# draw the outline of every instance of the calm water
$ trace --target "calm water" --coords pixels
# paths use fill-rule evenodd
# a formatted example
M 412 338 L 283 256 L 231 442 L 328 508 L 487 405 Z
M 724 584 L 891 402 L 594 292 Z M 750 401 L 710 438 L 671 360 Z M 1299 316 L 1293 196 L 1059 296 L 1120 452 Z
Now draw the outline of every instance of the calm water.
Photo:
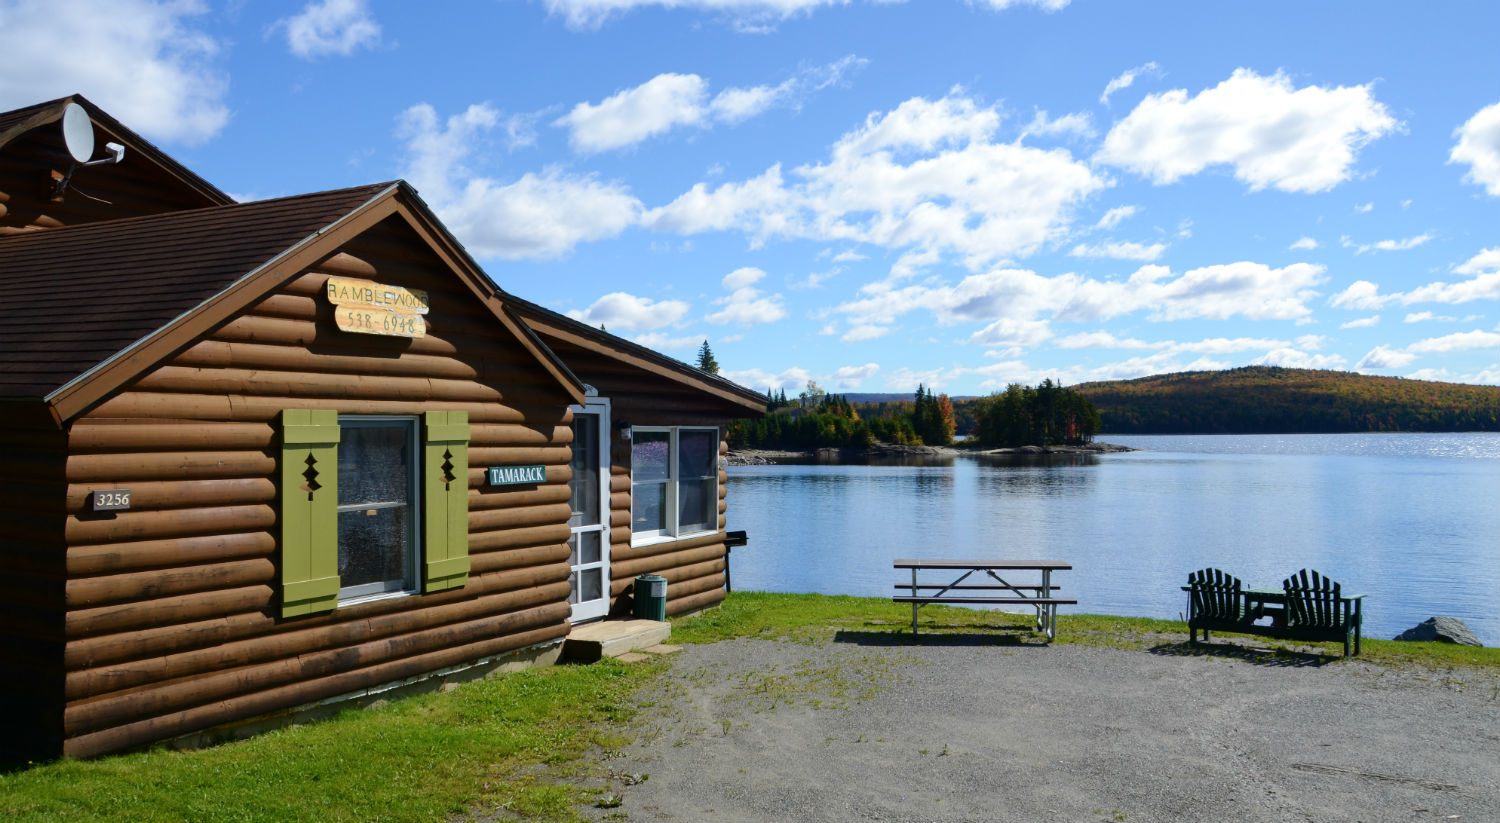
M 1086 613 L 1177 618 L 1186 608 L 1181 586 L 1191 571 L 1208 566 L 1223 568 L 1253 586 L 1273 586 L 1305 566 L 1343 582 L 1345 592 L 1366 594 L 1366 637 L 1388 638 L 1434 615 L 1462 618 L 1486 646 L 1500 645 L 1500 434 L 1348 434 L 1344 435 L 1108 436 L 1099 439 L 1144 450 L 1102 456 L 992 460 L 964 457 L 923 465 L 785 465 L 730 467 L 728 528 L 748 530 L 751 544 L 733 553 L 732 578 L 735 589 L 889 596 L 897 576 L 891 565 L 895 557 L 994 557 L 1066 560 L 1075 568 L 1053 577 Z

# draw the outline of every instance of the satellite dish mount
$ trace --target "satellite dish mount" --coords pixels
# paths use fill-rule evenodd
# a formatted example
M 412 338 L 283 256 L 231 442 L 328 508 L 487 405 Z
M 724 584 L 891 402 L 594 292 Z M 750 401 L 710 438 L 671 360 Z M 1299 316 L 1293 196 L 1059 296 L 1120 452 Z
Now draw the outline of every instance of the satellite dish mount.
M 126 149 L 121 144 L 110 142 L 104 146 L 109 156 L 95 160 L 91 159 L 96 144 L 93 124 L 86 110 L 78 103 L 69 103 L 63 112 L 62 125 L 64 143 L 73 161 L 67 173 L 56 180 L 52 194 L 53 198 L 59 197 L 69 184 L 73 175 L 78 168 L 109 163 L 120 163 Z

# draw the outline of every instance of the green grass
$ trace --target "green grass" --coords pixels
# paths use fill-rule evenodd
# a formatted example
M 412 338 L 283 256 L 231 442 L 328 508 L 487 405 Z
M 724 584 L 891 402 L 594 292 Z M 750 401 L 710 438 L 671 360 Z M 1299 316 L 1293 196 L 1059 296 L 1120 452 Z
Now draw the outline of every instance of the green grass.
M 252 739 L 189 752 L 158 750 L 86 761 L 65 760 L 0 775 L 0 820 L 175 821 L 434 821 L 462 814 L 467 809 L 502 809 L 518 819 L 576 820 L 576 805 L 590 801 L 588 791 L 535 777 L 538 772 L 558 771 L 590 750 L 616 748 L 623 742 L 612 736 L 630 716 L 631 693 L 657 669 L 609 662 L 590 666 L 559 666 L 530 670 L 465 684 L 455 690 L 395 700 L 383 708 L 347 711 L 327 721 L 279 730 Z
M 347 711 L 332 720 L 280 730 L 248 740 L 192 752 L 158 750 L 86 761 L 60 761 L 0 774 L 0 820 L 177 821 L 433 821 L 473 815 L 486 819 L 577 820 L 579 806 L 605 801 L 579 785 L 597 752 L 622 748 L 625 723 L 650 690 L 663 664 L 628 666 L 608 660 L 595 665 L 547 667 L 469 683 L 452 691 L 397 700 L 381 708 Z M 713 612 L 673 621 L 673 643 L 708 643 L 741 637 L 829 643 L 841 632 L 909 638 L 911 607 L 876 598 L 736 592 Z M 1142 650 L 1187 647 L 1184 622 L 1063 613 L 1056 642 Z M 1360 661 L 1393 668 L 1455 671 L 1500 667 L 1500 649 L 1366 639 Z M 1002 643 L 1039 642 L 1026 616 L 928 605 L 921 610 L 922 637 L 968 634 Z M 833 705 L 862 698 L 864 682 L 818 668 L 774 673 L 742 684 L 746 692 L 772 701 L 816 697 Z M 1335 644 L 1296 645 L 1254 638 L 1280 656 L 1310 648 L 1326 656 L 1340 652 Z

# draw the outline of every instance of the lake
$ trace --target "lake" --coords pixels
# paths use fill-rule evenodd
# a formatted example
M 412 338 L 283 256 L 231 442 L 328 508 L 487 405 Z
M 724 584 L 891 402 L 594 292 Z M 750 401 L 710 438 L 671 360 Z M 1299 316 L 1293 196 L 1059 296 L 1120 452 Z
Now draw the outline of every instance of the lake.
M 746 529 L 751 543 L 731 556 L 734 589 L 889 597 L 898 577 L 891 564 L 896 557 L 978 557 L 1064 560 L 1075 568 L 1053 576 L 1082 613 L 1180 619 L 1187 606 L 1181 587 L 1191 571 L 1213 565 L 1239 577 L 1248 586 L 1275 586 L 1302 567 L 1317 570 L 1343 584 L 1345 593 L 1365 593 L 1365 637 L 1388 639 L 1434 615 L 1462 618 L 1486 646 L 1500 645 L 1500 434 L 1419 434 L 1102 436 L 1097 439 L 1142 450 L 1104 455 L 1015 458 L 955 457 L 854 464 L 809 464 L 729 467 L 728 529 Z

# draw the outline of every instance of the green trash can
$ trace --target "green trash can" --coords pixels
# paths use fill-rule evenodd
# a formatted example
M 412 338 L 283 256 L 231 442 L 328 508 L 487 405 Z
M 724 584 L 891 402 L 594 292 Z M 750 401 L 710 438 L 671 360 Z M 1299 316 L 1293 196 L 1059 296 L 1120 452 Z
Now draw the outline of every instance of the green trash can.
M 636 577 L 634 583 L 634 613 L 636 618 L 660 621 L 666 621 L 666 597 L 667 582 L 666 578 L 653 574 L 646 574 Z

